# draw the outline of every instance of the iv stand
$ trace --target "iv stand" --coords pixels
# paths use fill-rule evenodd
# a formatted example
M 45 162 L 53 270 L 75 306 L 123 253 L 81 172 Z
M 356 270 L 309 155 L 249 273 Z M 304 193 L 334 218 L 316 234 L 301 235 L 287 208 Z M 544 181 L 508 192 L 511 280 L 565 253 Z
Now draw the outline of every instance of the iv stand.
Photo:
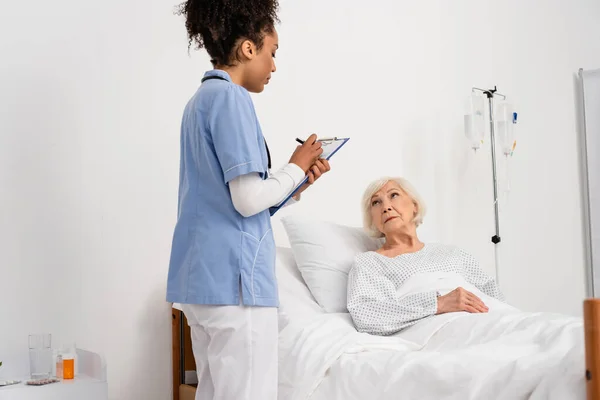
M 493 182 L 494 210 L 495 216 L 495 234 L 491 239 L 492 243 L 494 243 L 496 283 L 499 286 L 499 266 L 497 245 L 501 242 L 499 220 L 498 188 L 497 179 L 496 156 L 496 149 L 494 125 L 493 100 L 495 96 L 501 97 L 503 100 L 507 97 L 497 92 L 496 85 L 493 89 L 486 90 L 474 87 L 473 86 L 472 91 L 480 91 L 488 97 L 490 125 L 491 145 L 492 164 Z

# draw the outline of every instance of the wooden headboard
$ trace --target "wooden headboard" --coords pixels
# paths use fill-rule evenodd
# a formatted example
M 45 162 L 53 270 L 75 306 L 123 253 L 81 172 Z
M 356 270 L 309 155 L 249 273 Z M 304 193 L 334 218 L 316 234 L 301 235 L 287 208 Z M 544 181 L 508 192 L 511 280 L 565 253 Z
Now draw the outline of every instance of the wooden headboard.
M 172 350 L 173 392 L 173 400 L 179 400 L 179 387 L 185 383 L 185 371 L 195 371 L 196 369 L 192 348 L 190 329 L 187 323 L 187 319 L 182 311 L 172 308 Z

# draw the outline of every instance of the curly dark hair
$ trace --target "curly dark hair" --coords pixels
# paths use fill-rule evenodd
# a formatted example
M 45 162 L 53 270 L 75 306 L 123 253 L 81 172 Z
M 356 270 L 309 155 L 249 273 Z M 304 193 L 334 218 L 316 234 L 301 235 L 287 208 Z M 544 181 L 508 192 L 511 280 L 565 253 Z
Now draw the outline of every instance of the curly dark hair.
M 198 49 L 205 48 L 210 56 L 212 65 L 230 66 L 233 62 L 238 61 L 237 54 L 237 46 L 240 39 L 246 39 L 251 41 L 261 50 L 265 33 L 273 32 L 275 23 L 279 22 L 277 14 L 279 5 L 277 0 L 189 0 L 179 5 L 177 15 L 185 15 L 189 44 L 188 48 L 195 42 Z

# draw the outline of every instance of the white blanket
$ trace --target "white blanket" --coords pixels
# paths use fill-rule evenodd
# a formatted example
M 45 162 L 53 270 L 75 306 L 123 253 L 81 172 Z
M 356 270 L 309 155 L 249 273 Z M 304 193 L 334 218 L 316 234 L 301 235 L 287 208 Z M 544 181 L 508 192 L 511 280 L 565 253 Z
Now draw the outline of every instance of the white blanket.
M 490 313 L 501 313 L 503 314 L 520 312 L 515 307 L 489 296 L 482 292 L 476 287 L 464 279 L 460 274 L 452 272 L 437 272 L 433 273 L 425 273 L 415 274 L 410 278 L 398 289 L 397 293 L 399 297 L 410 295 L 416 293 L 437 290 L 441 295 L 445 295 L 460 287 L 472 293 L 481 299 L 488 308 Z M 417 324 L 405 330 L 399 335 L 405 339 L 413 342 L 423 347 L 427 342 L 438 330 L 451 321 L 457 318 L 469 315 L 469 312 L 455 312 L 424 319 Z
M 380 337 L 356 332 L 349 314 L 325 314 L 317 316 L 310 322 L 291 323 L 280 333 L 280 375 L 279 400 L 324 400 L 461 399 L 554 399 L 558 400 L 585 399 L 585 369 L 583 319 L 545 313 L 524 313 L 502 303 L 489 305 L 495 301 L 482 297 L 491 310 L 485 314 L 456 313 L 433 316 L 394 336 Z M 421 277 L 403 290 L 407 293 L 429 287 L 445 286 L 446 291 L 453 289 L 452 277 Z

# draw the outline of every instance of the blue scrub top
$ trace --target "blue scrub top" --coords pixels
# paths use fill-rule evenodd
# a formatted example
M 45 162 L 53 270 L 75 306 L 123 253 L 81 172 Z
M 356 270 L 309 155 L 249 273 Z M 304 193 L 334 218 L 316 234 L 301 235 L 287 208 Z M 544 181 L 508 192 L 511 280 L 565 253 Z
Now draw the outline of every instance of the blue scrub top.
M 275 244 L 268 210 L 246 218 L 237 212 L 233 205 L 228 185 L 229 181 L 243 174 L 258 173 L 265 180 L 268 174 L 267 157 L 264 139 L 250 95 L 246 89 L 233 83 L 226 72 L 219 70 L 206 72 L 205 76 L 219 76 L 226 80 L 213 79 L 205 81 L 188 103 L 184 112 L 181 128 L 181 149 L 178 218 L 174 232 L 167 284 L 167 301 L 181 304 L 238 305 L 241 285 L 243 304 L 255 306 L 278 306 L 278 293 L 275 272 Z

